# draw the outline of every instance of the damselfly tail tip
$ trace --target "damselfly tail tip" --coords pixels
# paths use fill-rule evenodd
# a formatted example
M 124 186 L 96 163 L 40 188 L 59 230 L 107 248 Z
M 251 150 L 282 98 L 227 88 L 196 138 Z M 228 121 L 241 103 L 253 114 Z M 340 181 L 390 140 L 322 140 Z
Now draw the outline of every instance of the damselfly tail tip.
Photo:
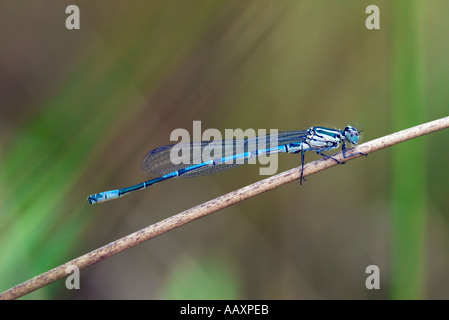
M 92 205 L 93 204 L 97 203 L 97 201 L 95 195 L 91 195 L 87 198 L 87 202 Z
M 87 202 L 90 204 L 93 204 L 102 202 L 117 198 L 121 196 L 118 189 L 116 190 L 107 191 L 91 195 L 87 198 Z

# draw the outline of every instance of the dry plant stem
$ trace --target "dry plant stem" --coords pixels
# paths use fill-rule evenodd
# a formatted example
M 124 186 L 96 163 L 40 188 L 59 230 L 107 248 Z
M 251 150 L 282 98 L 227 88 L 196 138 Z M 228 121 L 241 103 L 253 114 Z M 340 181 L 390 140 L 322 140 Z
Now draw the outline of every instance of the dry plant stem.
M 173 216 L 128 235 L 46 272 L 22 283 L 0 294 L 0 299 L 16 299 L 68 275 L 66 267 L 75 266 L 80 269 L 84 268 L 155 237 L 193 221 L 247 199 L 285 184 L 299 179 L 301 172 L 300 168 L 294 168 L 224 195 Z M 449 127 L 449 116 L 441 119 L 426 123 L 367 142 L 347 152 L 349 156 L 354 153 L 361 152 L 368 154 L 407 140 L 411 139 Z M 304 177 L 337 165 L 334 160 L 325 158 L 304 165 Z M 340 161 L 348 161 L 362 156 L 357 155 L 349 159 L 343 159 L 342 153 L 340 152 L 333 156 Z

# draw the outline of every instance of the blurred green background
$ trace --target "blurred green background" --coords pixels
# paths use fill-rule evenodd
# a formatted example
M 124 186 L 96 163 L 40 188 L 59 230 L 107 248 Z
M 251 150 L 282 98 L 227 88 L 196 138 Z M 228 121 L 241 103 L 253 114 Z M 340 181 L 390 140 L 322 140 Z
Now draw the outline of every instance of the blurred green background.
M 258 175 L 258 166 L 246 166 L 217 175 L 167 182 L 111 202 L 90 207 L 85 200 L 89 194 L 135 184 L 148 179 L 140 170 L 140 161 L 149 150 L 170 143 L 169 134 L 176 128 L 192 129 L 192 120 L 202 120 L 202 129 L 216 128 L 224 132 L 225 128 L 297 130 L 316 125 L 343 128 L 349 124 L 363 130 L 362 142 L 448 115 L 449 41 L 448 0 L 418 1 L 329 1 L 75 1 L 81 12 L 81 30 L 66 30 L 66 8 L 72 1 L 1 1 L 0 7 L 0 292 L 123 236 L 203 202 L 264 178 Z M 80 271 L 81 290 L 66 290 L 64 279 L 28 295 L 27 299 L 368 299 L 408 298 L 449 299 L 448 130 L 398 145 L 309 177 L 306 184 L 292 183 L 185 226 Z M 380 290 L 365 289 L 365 268 L 371 264 L 380 267 Z M 380 31 L 365 28 L 366 7 L 372 3 L 380 7 Z M 281 154 L 279 172 L 300 165 L 300 156 Z M 306 161 L 319 158 L 315 155 L 307 154 Z

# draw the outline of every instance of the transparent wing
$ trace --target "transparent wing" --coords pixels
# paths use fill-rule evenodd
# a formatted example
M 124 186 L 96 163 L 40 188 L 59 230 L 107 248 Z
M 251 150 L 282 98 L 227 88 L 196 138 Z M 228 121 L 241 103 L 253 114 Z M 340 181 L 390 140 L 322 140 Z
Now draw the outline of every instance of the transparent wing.
M 251 152 L 267 150 L 267 153 L 280 151 L 276 149 L 279 146 L 291 143 L 304 141 L 307 134 L 305 129 L 300 131 L 290 131 L 244 139 L 206 141 L 183 144 L 166 145 L 150 151 L 144 158 L 141 164 L 142 170 L 147 174 L 151 176 L 162 176 L 169 173 L 211 160 L 214 160 L 220 164 L 203 167 L 186 173 L 181 177 L 188 177 L 204 175 L 215 173 L 231 169 L 244 164 L 248 163 L 248 159 L 244 159 L 238 156 L 234 160 L 220 161 L 224 158 Z

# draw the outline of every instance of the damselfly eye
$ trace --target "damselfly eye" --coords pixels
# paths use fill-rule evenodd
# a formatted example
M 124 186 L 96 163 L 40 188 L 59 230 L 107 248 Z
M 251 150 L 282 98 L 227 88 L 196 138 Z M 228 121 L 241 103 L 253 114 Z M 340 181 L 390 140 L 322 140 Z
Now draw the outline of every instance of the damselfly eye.
M 346 140 L 352 144 L 357 144 L 359 140 L 359 131 L 353 127 L 351 126 L 347 126 L 344 131 Z

